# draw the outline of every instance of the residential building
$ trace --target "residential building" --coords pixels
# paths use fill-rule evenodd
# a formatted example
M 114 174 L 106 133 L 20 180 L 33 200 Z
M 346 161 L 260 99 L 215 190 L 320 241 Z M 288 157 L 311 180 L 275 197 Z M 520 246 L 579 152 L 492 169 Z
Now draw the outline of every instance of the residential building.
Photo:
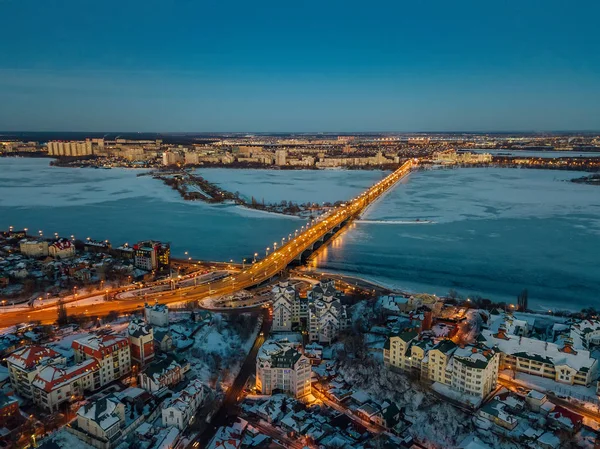
M 280 342 L 268 341 L 263 344 L 258 353 L 256 363 L 256 388 L 263 394 L 271 394 L 277 391 L 289 393 L 296 397 L 302 397 L 311 393 L 311 364 L 309 359 L 290 345 Z
M 110 334 L 91 334 L 73 341 L 72 346 L 74 353 L 75 362 L 78 363 L 88 359 L 95 359 L 100 364 L 100 386 L 105 385 L 126 375 L 131 372 L 131 356 L 128 338 L 124 337 L 108 333 Z
M 576 349 L 589 349 L 600 344 L 600 320 L 593 319 L 584 319 L 586 320 L 581 320 L 571 323 L 569 332 L 569 336 L 573 341 L 573 347 Z
M 60 364 L 66 363 L 65 357 L 53 350 L 49 348 L 41 346 L 28 346 L 14 352 L 6 358 L 11 385 L 19 395 L 25 398 L 33 400 L 32 384 L 38 373 L 47 365 Z
M 44 240 L 31 239 L 28 239 L 20 241 L 19 246 L 20 252 L 24 255 L 30 257 L 39 257 L 48 256 L 49 252 L 49 247 L 48 242 Z
M 131 360 L 141 366 L 144 366 L 152 361 L 154 357 L 154 338 L 152 326 L 139 318 L 134 318 L 130 323 L 128 327 L 128 334 L 130 346 Z
M 341 293 L 335 289 L 334 280 L 326 280 L 313 287 L 307 294 L 308 302 L 308 324 L 309 340 L 321 343 L 331 343 L 338 335 L 340 331 L 345 330 L 348 326 L 350 321 L 346 306 L 342 305 L 340 299 Z
M 0 393 L 0 426 L 4 428 L 9 428 L 9 423 L 20 415 L 19 402 L 15 397 Z
M 64 238 L 59 238 L 48 247 L 48 252 L 50 256 L 59 259 L 63 259 L 72 257 L 75 253 L 75 247 L 73 243 L 69 240 Z
M 174 165 L 183 164 L 185 160 L 183 155 L 181 153 L 172 151 L 164 151 L 162 157 L 163 165 L 166 166 Z
M 99 449 L 109 449 L 116 446 L 123 433 L 122 431 L 126 425 L 124 404 L 114 395 L 109 395 L 87 404 L 81 407 L 77 412 L 76 420 L 68 430 L 73 433 L 85 442 Z
M 415 376 L 448 386 L 457 391 L 482 398 L 496 388 L 500 361 L 500 354 L 495 349 L 491 349 L 483 345 L 467 345 L 459 347 L 452 340 L 446 339 L 436 343 L 428 339 L 420 339 L 417 331 L 408 331 L 390 336 L 384 348 L 384 363 L 387 367 L 413 373 Z
M 52 156 L 68 156 L 75 157 L 92 155 L 93 153 L 92 141 L 88 139 L 85 141 L 51 141 L 47 143 L 48 154 Z
M 49 411 L 58 411 L 61 404 L 82 396 L 84 391 L 92 391 L 101 387 L 100 364 L 94 359 L 88 359 L 70 367 L 66 367 L 62 365 L 48 365 L 41 369 L 32 382 L 33 400 L 39 407 Z
M 149 271 L 158 271 L 167 270 L 170 266 L 170 244 L 151 240 L 149 241 L 142 241 L 134 245 L 134 263 L 136 267 Z
M 210 391 L 208 387 L 202 383 L 199 379 L 195 379 L 182 391 L 173 395 L 162 404 L 162 422 L 164 426 L 174 426 L 181 430 L 185 429 L 193 420 L 196 410 L 205 403 L 210 396 Z
M 273 287 L 271 292 L 272 296 L 273 317 L 272 330 L 276 332 L 279 331 L 292 331 L 292 324 L 300 324 L 300 303 L 299 296 L 295 288 L 290 285 L 288 281 L 283 281 Z
M 165 390 L 170 386 L 175 385 L 182 381 L 184 377 L 184 368 L 175 358 L 168 356 L 161 360 L 157 360 L 150 364 L 140 375 L 140 386 L 149 392 L 154 393 L 158 393 Z
M 507 334 L 504 327 L 500 326 L 497 333 L 487 329 L 483 331 L 478 339 L 489 347 L 496 346 L 502 354 L 500 362 L 500 369 L 507 369 L 552 379 L 560 383 L 589 386 L 597 379 L 598 363 L 596 359 L 592 357 L 588 350 L 580 349 L 574 349 L 572 339 L 566 337 L 561 345 L 530 338 Z
M 154 333 L 154 339 L 155 351 L 166 352 L 170 352 L 173 348 L 173 340 L 171 335 L 169 331 L 156 330 L 152 333 Z
M 157 299 L 154 305 L 150 305 L 146 302 L 144 309 L 144 315 L 147 322 L 153 326 L 160 327 L 169 327 L 169 313 L 168 306 L 164 304 L 159 304 Z
M 510 430 L 514 429 L 518 424 L 517 418 L 508 411 L 506 405 L 503 403 L 494 399 L 482 407 L 477 413 L 479 416 L 492 422 L 503 428 Z
M 287 150 L 283 149 L 279 149 L 275 151 L 275 161 L 276 165 L 280 166 L 284 166 L 286 165 L 287 155 Z

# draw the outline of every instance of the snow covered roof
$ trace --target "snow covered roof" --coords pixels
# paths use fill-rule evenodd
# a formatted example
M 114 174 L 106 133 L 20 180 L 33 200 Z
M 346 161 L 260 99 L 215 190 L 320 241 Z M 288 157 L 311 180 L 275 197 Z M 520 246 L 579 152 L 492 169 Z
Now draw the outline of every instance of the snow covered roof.
M 556 366 L 565 365 L 579 371 L 587 372 L 597 363 L 596 359 L 592 358 L 589 351 L 583 350 L 571 351 L 567 352 L 557 345 L 553 343 L 530 338 L 503 334 L 495 334 L 489 330 L 484 330 L 481 335 L 485 339 L 487 346 L 497 346 L 501 352 L 521 358 L 525 358 Z
M 31 370 L 37 366 L 43 364 L 51 363 L 61 356 L 59 353 L 47 347 L 37 346 L 28 346 L 11 354 L 7 359 L 8 363 L 27 371 Z
M 137 338 L 150 335 L 152 334 L 152 326 L 143 320 L 139 318 L 135 318 L 129 323 L 128 330 L 128 334 L 133 337 Z
M 164 402 L 162 406 L 163 409 L 171 408 L 175 408 L 182 411 L 188 410 L 198 397 L 204 398 L 208 393 L 208 387 L 198 379 L 194 379 L 187 387 Z
M 86 354 L 97 359 L 101 359 L 110 354 L 116 350 L 129 346 L 129 342 L 127 338 L 114 334 L 103 334 L 99 335 L 91 334 L 73 341 L 72 346 L 74 350 L 81 350 Z
M 454 358 L 464 365 L 478 369 L 484 369 L 496 354 L 496 350 L 474 345 L 467 345 L 463 347 L 457 347 L 454 353 Z
M 546 447 L 553 448 L 559 448 L 561 443 L 560 438 L 556 436 L 553 432 L 546 432 L 540 436 L 537 441 L 542 444 Z
M 117 412 L 117 408 L 120 402 L 115 396 L 110 395 L 85 405 L 79 409 L 77 413 L 78 417 L 84 418 L 95 422 L 98 426 L 104 430 L 106 430 L 120 422 L 121 418 Z
M 88 359 L 76 365 L 67 368 L 54 365 L 50 365 L 43 368 L 35 377 L 32 383 L 32 385 L 45 391 L 50 392 L 91 373 L 100 369 L 99 363 L 94 359 Z
M 543 393 L 536 390 L 530 390 L 528 394 L 527 393 L 527 397 L 538 400 L 541 400 L 545 398 L 546 396 L 547 395 Z

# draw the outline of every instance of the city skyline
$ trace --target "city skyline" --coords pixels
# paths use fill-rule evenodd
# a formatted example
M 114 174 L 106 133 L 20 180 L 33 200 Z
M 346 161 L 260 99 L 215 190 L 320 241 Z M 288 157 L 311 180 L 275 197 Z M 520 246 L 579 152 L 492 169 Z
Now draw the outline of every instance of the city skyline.
M 3 1 L 0 7 L 12 20 L 4 26 L 6 34 L 19 37 L 1 42 L 0 93 L 5 100 L 0 108 L 2 129 L 28 131 L 94 130 L 180 132 L 389 131 L 567 131 L 600 129 L 600 64 L 591 55 L 599 42 L 592 23 L 599 6 L 587 1 L 587 9 L 573 9 L 559 2 L 534 2 L 494 9 L 472 2 L 459 6 L 437 2 L 427 5 L 332 3 L 324 5 L 310 3 L 297 7 L 268 3 L 249 5 L 237 2 L 225 5 L 178 2 L 176 9 L 165 2 L 89 5 L 84 12 L 72 0 L 56 5 L 36 5 L 38 14 L 30 16 L 27 2 Z M 32 30 L 24 34 L 18 27 L 26 20 Z

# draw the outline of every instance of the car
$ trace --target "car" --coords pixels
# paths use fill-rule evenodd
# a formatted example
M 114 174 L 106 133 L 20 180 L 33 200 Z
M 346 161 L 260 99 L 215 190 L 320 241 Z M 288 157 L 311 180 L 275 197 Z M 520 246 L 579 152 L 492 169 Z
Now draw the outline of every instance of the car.
M 262 330 L 259 335 L 262 337 L 264 336 L 264 332 Z

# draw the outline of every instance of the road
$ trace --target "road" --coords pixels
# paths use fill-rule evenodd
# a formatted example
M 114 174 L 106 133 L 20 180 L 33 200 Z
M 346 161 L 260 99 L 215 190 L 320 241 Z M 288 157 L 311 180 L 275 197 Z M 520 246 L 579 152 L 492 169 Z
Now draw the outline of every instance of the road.
M 184 301 L 197 301 L 208 297 L 230 294 L 238 290 L 257 285 L 275 276 L 306 251 L 312 249 L 316 243 L 322 242 L 325 235 L 333 233 L 342 226 L 347 224 L 410 172 L 419 162 L 415 159 L 410 159 L 395 171 L 350 201 L 330 210 L 325 214 L 311 221 L 280 241 L 281 245 L 276 241 L 266 250 L 266 257 L 235 274 L 214 282 L 195 286 L 186 287 L 164 293 L 147 295 L 146 299 L 121 299 L 94 306 L 93 315 L 104 315 L 111 311 L 128 312 L 134 311 L 147 301 L 158 299 L 163 305 Z M 53 323 L 56 319 L 56 310 L 45 310 L 31 311 L 28 315 L 28 320 L 38 320 L 44 323 Z M 24 312 L 7 312 L 2 314 L 3 326 L 9 326 L 24 322 Z M 86 314 L 87 307 L 75 305 L 68 309 L 70 314 Z
M 260 331 L 239 372 L 231 387 L 227 391 L 221 406 L 212 418 L 211 424 L 203 434 L 196 440 L 191 442 L 200 441 L 200 447 L 206 447 L 215 434 L 219 427 L 228 425 L 232 419 L 238 416 L 236 408 L 245 385 L 250 375 L 254 373 L 256 368 L 256 358 L 258 351 L 264 342 L 271 329 L 272 319 L 268 310 L 263 308 L 263 321 Z

